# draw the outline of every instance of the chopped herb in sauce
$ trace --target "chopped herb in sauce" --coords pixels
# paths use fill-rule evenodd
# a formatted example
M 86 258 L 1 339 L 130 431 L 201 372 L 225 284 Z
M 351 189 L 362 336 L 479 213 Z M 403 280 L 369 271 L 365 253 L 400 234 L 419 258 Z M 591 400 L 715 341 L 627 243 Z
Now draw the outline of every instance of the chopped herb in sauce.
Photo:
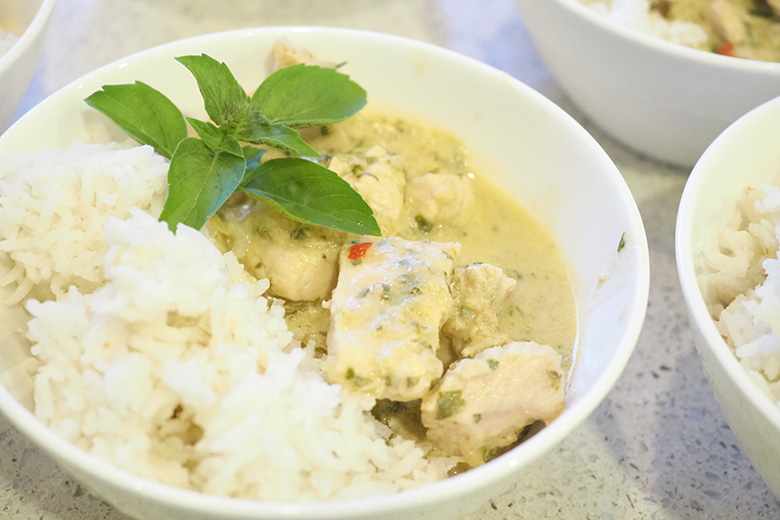
M 303 240 L 307 238 L 308 238 L 307 229 L 306 227 L 297 227 L 292 231 L 290 235 L 292 239 L 297 240 Z
M 454 390 L 452 391 L 447 391 L 440 394 L 437 403 L 436 419 L 446 419 L 456 413 L 459 409 L 465 405 L 461 390 Z
M 554 371 L 553 372 L 552 370 L 547 372 L 548 377 L 551 379 L 551 383 L 553 388 L 558 389 L 559 387 L 562 374 L 560 372 Z
M 355 370 L 351 366 L 347 370 L 345 375 L 347 380 L 351 381 L 355 386 L 359 387 L 364 386 L 370 383 L 370 379 L 356 374 Z
M 433 224 L 422 216 L 418 215 L 414 218 L 416 228 L 420 231 L 426 233 L 430 232 L 433 228 Z

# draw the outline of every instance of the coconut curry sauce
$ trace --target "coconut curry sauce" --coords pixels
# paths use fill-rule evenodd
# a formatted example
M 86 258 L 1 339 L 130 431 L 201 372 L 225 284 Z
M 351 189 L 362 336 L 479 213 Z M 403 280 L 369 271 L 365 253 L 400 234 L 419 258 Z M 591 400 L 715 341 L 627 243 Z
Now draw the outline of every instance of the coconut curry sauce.
M 221 248 L 232 250 L 253 276 L 270 279 L 270 294 L 285 301 L 288 324 L 302 343 L 314 345 L 321 356 L 326 377 L 349 391 L 365 393 L 379 400 L 374 414 L 399 433 L 424 440 L 446 454 L 462 457 L 469 466 L 478 465 L 513 445 L 539 423 L 547 424 L 560 414 L 577 338 L 577 310 L 566 263 L 549 234 L 507 194 L 474 171 L 466 147 L 453 136 L 412 121 L 364 111 L 344 122 L 325 128 L 308 130 L 304 136 L 322 156 L 320 161 L 350 183 L 372 207 L 384 237 L 357 236 L 291 221 L 264 203 L 235 196 L 206 226 Z

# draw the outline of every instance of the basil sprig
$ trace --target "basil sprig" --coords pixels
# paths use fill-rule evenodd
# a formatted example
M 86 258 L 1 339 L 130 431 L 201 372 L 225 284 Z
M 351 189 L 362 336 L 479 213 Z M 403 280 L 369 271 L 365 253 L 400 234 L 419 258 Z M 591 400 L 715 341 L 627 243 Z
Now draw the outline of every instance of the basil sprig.
M 303 222 L 353 233 L 380 236 L 381 232 L 371 209 L 357 192 L 334 172 L 312 161 L 298 157 L 261 161 L 265 146 L 277 148 L 291 155 L 316 158 L 320 156 L 299 134 L 294 128 L 328 125 L 346 119 L 366 105 L 366 92 L 347 76 L 333 69 L 300 64 L 279 69 L 266 78 L 250 98 L 225 64 L 204 54 L 176 58 L 195 76 L 210 122 L 187 117 L 162 93 L 139 80 L 132 84 L 106 85 L 85 99 L 86 103 L 104 113 L 139 143 L 151 145 L 158 153 L 170 159 L 168 178 L 168 195 L 160 217 L 173 231 L 180 222 L 199 230 L 235 190 L 239 190 L 267 201 L 292 218 Z M 187 122 L 198 136 L 188 136 Z

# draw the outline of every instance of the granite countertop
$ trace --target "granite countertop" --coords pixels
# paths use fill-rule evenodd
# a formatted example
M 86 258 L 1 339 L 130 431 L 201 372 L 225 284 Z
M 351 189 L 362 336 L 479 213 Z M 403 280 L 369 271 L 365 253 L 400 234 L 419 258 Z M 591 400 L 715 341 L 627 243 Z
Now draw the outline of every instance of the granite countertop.
M 519 475 L 515 487 L 460 520 L 567 518 L 608 519 L 780 519 L 780 504 L 741 452 L 705 378 L 692 339 L 676 273 L 674 253 L 674 229 L 677 207 L 688 172 L 641 158 L 604 135 L 567 100 L 540 59 L 511 0 L 398 0 L 381 2 L 373 0 L 287 0 L 282 2 L 190 0 L 60 0 L 55 10 L 38 68 L 16 117 L 64 85 L 107 62 L 165 42 L 204 33 L 263 25 L 315 25 L 351 27 L 391 33 L 435 43 L 495 66 L 535 88 L 561 106 L 590 131 L 615 162 L 630 186 L 643 216 L 649 240 L 652 281 L 646 322 L 634 354 L 616 385 L 592 416 L 556 449 Z M 0 518 L 47 520 L 128 520 L 121 514 L 87 492 L 21 436 L 4 418 L 0 420 Z

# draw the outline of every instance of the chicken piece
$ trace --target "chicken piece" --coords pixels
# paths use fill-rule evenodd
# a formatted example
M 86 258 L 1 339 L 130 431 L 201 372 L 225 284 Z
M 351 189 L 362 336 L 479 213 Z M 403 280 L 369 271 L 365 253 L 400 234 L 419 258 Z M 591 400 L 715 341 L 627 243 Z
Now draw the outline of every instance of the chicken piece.
M 405 193 L 408 207 L 412 210 L 416 218 L 432 224 L 453 223 L 460 223 L 468 214 L 467 209 L 473 198 L 471 180 L 468 176 L 449 174 L 436 174 L 431 173 L 412 178 L 407 182 Z
M 473 467 L 492 459 L 498 449 L 510 446 L 515 443 L 523 429 L 537 421 L 548 424 L 562 412 L 564 407 L 564 382 L 560 355 L 550 347 L 532 342 L 513 342 L 506 345 L 486 349 L 473 358 L 460 360 L 450 367 L 436 386 L 422 398 L 421 419 L 427 430 L 427 438 L 437 447 L 449 455 L 460 456 Z
M 404 203 L 404 187 L 406 182 L 399 156 L 389 153 L 380 146 L 375 146 L 363 153 L 338 154 L 333 157 L 328 167 L 348 182 L 364 199 L 371 208 L 384 236 L 392 235 L 397 231 L 400 217 Z
M 453 302 L 448 286 L 459 244 L 411 241 L 392 237 L 371 242 L 364 241 L 345 248 L 340 257 L 340 272 L 330 305 L 331 323 L 327 339 L 328 355 L 324 364 L 329 381 L 375 397 L 401 401 L 419 399 L 443 373 L 443 365 L 437 356 L 440 328 L 452 310 Z
M 248 272 L 257 278 L 268 278 L 270 283 L 269 293 L 274 296 L 297 302 L 324 300 L 328 298 L 336 284 L 339 252 L 348 235 L 343 232 L 297 222 L 285 216 L 263 201 L 250 201 L 225 207 L 208 224 L 208 229 L 217 239 L 222 250 L 232 250 Z
M 443 328 L 443 333 L 451 339 L 453 351 L 460 357 L 472 357 L 486 348 L 506 343 L 512 339 L 498 329 L 498 312 L 516 285 L 516 280 L 507 277 L 499 267 L 484 262 L 455 269 L 451 285 L 455 306 L 453 313 Z
M 743 41 L 746 36 L 745 13 L 740 7 L 726 0 L 714 0 L 709 6 L 706 12 L 706 17 L 716 35 L 724 42 L 732 44 L 737 44 Z

